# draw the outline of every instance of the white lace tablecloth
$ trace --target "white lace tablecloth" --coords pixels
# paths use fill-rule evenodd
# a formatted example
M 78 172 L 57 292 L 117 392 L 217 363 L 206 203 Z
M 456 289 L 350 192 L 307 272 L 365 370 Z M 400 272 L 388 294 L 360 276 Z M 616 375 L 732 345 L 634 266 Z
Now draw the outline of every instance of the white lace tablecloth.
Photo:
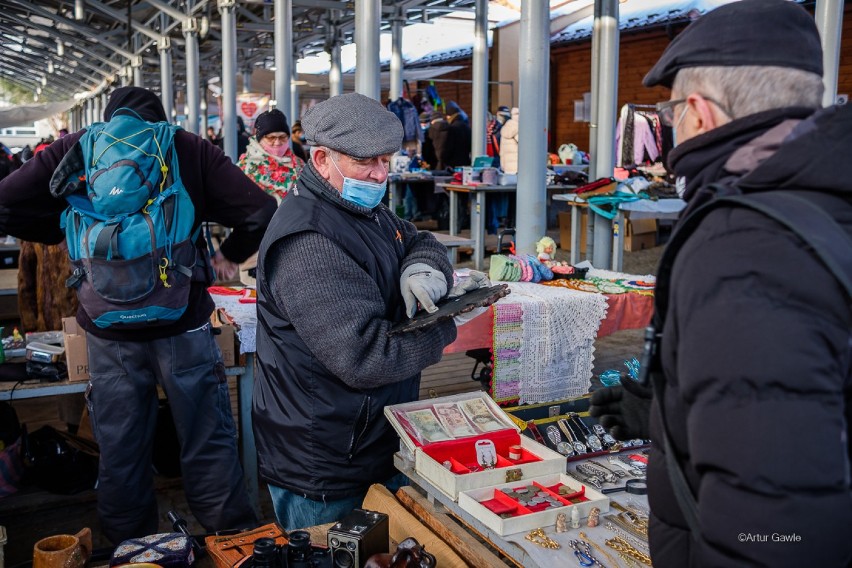
M 241 296 L 237 295 L 227 295 L 212 293 L 211 294 L 217 309 L 223 309 L 234 323 L 236 327 L 236 331 L 240 342 L 240 353 L 252 353 L 256 351 L 256 340 L 257 312 L 255 303 L 241 303 L 239 300 Z
M 588 391 L 592 375 L 594 342 L 599 326 L 607 311 L 607 302 L 604 295 L 526 283 L 510 283 L 511 294 L 494 304 L 494 363 L 492 397 L 499 402 L 518 398 L 520 404 L 538 403 L 580 396 Z

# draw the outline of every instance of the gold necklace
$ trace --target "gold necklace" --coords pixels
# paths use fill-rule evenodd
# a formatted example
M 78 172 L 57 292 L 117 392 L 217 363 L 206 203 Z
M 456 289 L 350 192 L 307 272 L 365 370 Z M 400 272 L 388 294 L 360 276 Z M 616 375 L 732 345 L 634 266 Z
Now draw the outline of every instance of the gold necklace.
M 651 567 L 651 560 L 649 556 L 641 552 L 619 536 L 616 536 L 606 541 L 606 545 L 619 552 L 624 553 L 633 558 Z
M 546 535 L 541 527 L 533 530 L 525 536 L 526 539 L 542 547 L 555 550 L 561 548 L 561 545 Z

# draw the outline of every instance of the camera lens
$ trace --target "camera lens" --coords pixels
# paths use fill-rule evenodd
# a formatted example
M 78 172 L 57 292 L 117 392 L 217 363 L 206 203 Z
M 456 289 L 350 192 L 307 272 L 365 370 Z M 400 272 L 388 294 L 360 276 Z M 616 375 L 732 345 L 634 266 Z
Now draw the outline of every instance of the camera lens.
M 297 530 L 289 533 L 288 560 L 290 563 L 297 562 L 307 562 L 311 554 L 311 543 L 310 534 L 306 531 Z
M 340 543 L 339 539 L 333 536 L 330 542 L 332 547 L 338 547 Z
M 276 552 L 276 545 L 274 540 L 270 538 L 261 538 L 254 542 L 252 561 L 253 568 L 272 568 L 274 565 L 274 560 Z

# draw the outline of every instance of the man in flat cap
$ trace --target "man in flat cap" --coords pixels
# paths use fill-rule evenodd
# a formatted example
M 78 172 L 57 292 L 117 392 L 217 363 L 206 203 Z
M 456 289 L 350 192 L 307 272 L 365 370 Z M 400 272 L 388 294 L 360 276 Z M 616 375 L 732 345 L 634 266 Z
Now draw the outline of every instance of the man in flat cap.
M 287 530 L 335 521 L 360 505 L 371 483 L 400 484 L 391 459 L 400 442 L 383 414 L 383 407 L 418 399 L 421 369 L 440 361 L 444 347 L 456 339 L 455 322 L 444 321 L 421 331 L 388 336 L 391 327 L 416 311 L 418 302 L 430 312 L 453 284 L 453 273 L 445 248 L 428 232 L 418 233 L 413 225 L 398 218 L 380 201 L 385 192 L 391 155 L 400 149 L 404 130 L 399 119 L 375 100 L 356 93 L 336 96 L 311 108 L 301 120 L 312 154 L 291 194 L 281 204 L 269 226 L 261 246 L 257 268 L 258 296 L 257 375 L 253 399 L 253 421 L 262 480 L 268 483 L 278 523 Z
M 671 88 L 671 100 L 658 105 L 661 121 L 672 126 L 678 144 L 667 159 L 688 205 L 663 257 L 658 274 L 653 340 L 645 347 L 657 351 L 646 363 L 653 389 L 626 380 L 622 389 L 594 392 L 592 412 L 619 437 L 648 437 L 648 406 L 652 447 L 648 470 L 651 557 L 655 568 L 699 566 L 852 566 L 852 486 L 850 476 L 852 405 L 852 316 L 849 293 L 840 275 L 852 273 L 852 159 L 852 107 L 820 108 L 823 92 L 821 43 L 813 18 L 796 3 L 783 0 L 745 0 L 720 7 L 692 23 L 672 42 L 645 78 L 645 86 L 663 85 Z M 777 218 L 748 204 L 782 210 L 790 224 Z M 732 194 L 745 201 L 746 206 L 725 200 Z

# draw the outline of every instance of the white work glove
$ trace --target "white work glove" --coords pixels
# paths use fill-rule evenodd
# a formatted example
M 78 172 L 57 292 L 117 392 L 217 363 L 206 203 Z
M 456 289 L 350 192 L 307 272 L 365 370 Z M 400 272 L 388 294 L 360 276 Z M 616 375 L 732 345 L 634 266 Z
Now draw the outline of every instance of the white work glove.
M 461 327 L 487 311 L 489 309 L 486 307 L 476 307 L 467 312 L 464 312 L 454 317 L 453 319 L 457 327 Z
M 418 303 L 429 313 L 433 313 L 439 309 L 434 304 L 447 293 L 447 280 L 443 273 L 423 263 L 415 263 L 406 268 L 400 277 L 400 288 L 405 304 L 407 317 L 412 318 L 416 312 Z
M 455 298 L 461 296 L 466 293 L 481 288 L 490 287 L 491 283 L 487 275 L 482 272 L 471 270 L 469 273 L 469 277 L 462 280 L 456 285 L 451 288 L 448 295 L 448 298 Z

